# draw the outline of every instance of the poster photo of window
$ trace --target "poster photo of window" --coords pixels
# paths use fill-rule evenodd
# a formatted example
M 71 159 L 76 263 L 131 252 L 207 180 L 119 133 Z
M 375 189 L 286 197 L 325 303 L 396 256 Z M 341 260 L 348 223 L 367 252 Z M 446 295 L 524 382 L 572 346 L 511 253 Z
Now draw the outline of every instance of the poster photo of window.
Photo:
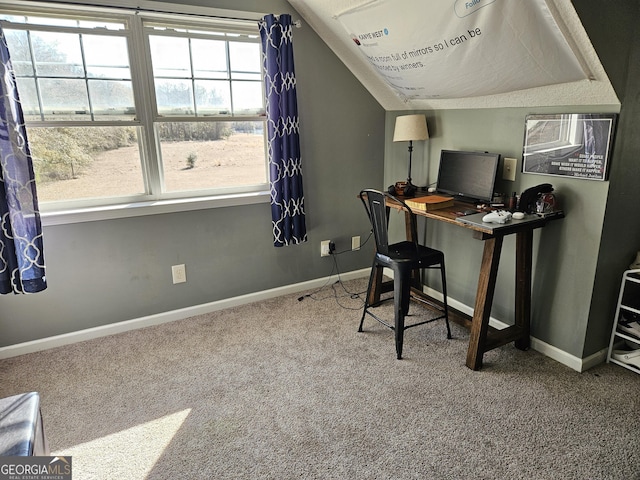
M 564 176 L 583 179 L 604 181 L 607 177 L 617 114 L 533 114 L 526 116 L 522 169 L 523 173 Z

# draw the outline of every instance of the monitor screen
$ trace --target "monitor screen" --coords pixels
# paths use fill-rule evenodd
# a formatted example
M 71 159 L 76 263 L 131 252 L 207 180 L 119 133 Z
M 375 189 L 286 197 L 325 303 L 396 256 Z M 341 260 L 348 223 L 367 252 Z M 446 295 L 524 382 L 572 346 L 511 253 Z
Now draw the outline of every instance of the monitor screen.
M 454 197 L 458 200 L 469 202 L 492 202 L 497 171 L 500 158 L 499 154 L 491 153 L 442 150 L 439 167 L 437 185 L 437 191 Z

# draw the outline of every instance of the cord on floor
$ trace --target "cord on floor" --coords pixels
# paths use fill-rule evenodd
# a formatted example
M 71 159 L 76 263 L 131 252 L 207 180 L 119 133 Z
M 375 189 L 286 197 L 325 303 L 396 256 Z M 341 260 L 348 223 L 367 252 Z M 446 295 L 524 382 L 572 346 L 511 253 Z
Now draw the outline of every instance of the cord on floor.
M 307 298 L 316 301 L 322 301 L 330 298 L 334 298 L 338 306 L 347 310 L 359 310 L 364 306 L 364 302 L 362 295 L 366 294 L 366 290 L 361 292 L 352 292 L 347 289 L 342 280 L 337 258 L 338 256 L 351 251 L 352 250 L 346 250 L 339 252 L 335 252 L 331 255 L 333 259 L 333 263 L 332 268 L 327 278 L 326 283 L 314 291 L 310 293 L 301 296 L 296 300 L 301 301 Z M 362 304 L 357 307 L 352 307 L 344 305 L 340 301 L 345 298 L 348 298 L 352 300 L 359 300 Z M 330 285 L 333 293 L 325 296 L 320 297 L 316 296 L 322 291 L 329 286 Z M 334 273 L 338 275 L 338 280 L 331 284 L 330 280 Z M 337 289 L 338 284 L 346 294 L 344 295 L 340 295 Z M 371 232 L 366 240 L 361 246 L 361 248 L 371 239 Z

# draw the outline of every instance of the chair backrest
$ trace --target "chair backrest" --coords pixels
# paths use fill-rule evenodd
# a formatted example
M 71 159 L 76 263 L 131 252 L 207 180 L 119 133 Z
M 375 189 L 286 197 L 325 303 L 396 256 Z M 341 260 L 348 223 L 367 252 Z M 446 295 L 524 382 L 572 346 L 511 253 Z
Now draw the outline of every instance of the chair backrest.
M 388 232 L 389 208 L 386 204 L 386 199 L 389 198 L 398 203 L 411 217 L 411 239 L 417 246 L 417 233 L 416 218 L 411 209 L 407 206 L 405 202 L 388 193 L 372 189 L 365 189 L 360 192 L 360 196 L 372 226 L 376 245 L 377 252 L 385 255 L 389 255 L 389 237 Z

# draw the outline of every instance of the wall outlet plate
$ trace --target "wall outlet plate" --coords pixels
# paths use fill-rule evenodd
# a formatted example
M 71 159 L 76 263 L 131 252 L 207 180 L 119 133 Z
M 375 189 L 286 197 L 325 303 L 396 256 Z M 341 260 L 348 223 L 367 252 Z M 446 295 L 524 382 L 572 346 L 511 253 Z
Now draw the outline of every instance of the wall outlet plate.
M 324 240 L 326 241 L 321 241 L 321 257 L 330 256 L 330 246 L 331 240 Z
M 179 264 L 181 265 L 174 265 L 170 268 L 172 268 L 172 276 L 173 284 L 184 283 L 186 282 L 186 268 L 184 264 Z
M 361 241 L 360 236 L 353 236 L 352 239 L 352 250 L 359 250 L 361 245 Z
M 517 159 L 505 157 L 503 163 L 503 172 L 502 179 L 510 181 L 515 181 L 516 177 Z

